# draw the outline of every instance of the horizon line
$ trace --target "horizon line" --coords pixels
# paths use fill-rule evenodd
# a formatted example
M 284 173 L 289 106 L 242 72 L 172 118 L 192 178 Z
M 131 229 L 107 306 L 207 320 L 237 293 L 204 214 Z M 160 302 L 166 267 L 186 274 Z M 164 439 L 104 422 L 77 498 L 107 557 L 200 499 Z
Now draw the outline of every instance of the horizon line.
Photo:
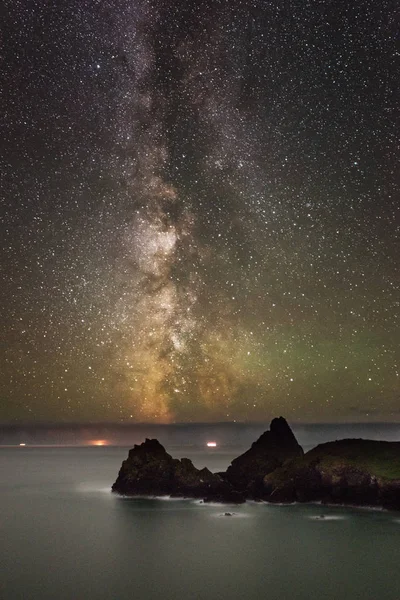
M 0 422 L 0 428 L 27 427 L 36 427 L 40 428 L 47 427 L 65 428 L 72 427 L 118 427 L 122 428 L 137 427 L 171 427 L 233 426 L 269 426 L 272 419 L 267 419 L 264 421 L 217 421 L 213 422 L 207 421 L 182 421 L 170 423 L 148 422 L 129 422 L 107 421 L 73 421 L 69 422 L 49 421 L 42 421 L 34 422 L 30 421 L 10 422 Z M 375 421 L 367 420 L 354 420 L 348 421 L 344 420 L 332 421 L 292 421 L 284 417 L 289 424 L 294 427 L 299 426 L 361 425 L 400 425 L 400 414 L 396 419 Z

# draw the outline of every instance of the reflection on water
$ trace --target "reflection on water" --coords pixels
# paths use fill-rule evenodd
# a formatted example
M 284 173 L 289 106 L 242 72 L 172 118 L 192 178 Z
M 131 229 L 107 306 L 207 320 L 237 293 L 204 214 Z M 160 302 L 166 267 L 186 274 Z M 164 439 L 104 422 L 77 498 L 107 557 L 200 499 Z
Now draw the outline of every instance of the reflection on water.
M 109 491 L 127 451 L 120 448 L 99 447 L 95 448 L 32 449 L 0 450 L 1 551 L 2 576 L 0 580 L 0 600 L 122 600 L 136 598 L 140 600 L 174 600 L 180 598 L 199 600 L 297 600 L 324 599 L 399 600 L 400 517 L 394 513 L 312 505 L 275 506 L 254 502 L 236 506 L 209 505 L 196 500 L 144 498 L 136 499 L 118 497 Z M 215 453 L 211 458 L 213 470 L 223 470 L 237 452 L 231 454 Z M 208 451 L 191 456 L 197 466 L 211 465 Z

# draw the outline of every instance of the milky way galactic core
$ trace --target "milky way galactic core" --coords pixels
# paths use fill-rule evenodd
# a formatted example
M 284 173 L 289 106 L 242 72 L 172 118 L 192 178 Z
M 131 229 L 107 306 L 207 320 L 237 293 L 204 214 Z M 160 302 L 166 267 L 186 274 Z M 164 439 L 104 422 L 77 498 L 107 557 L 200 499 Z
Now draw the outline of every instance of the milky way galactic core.
M 3 234 L 2 285 L 4 359 L 2 363 L 0 420 L 5 421 L 258 421 L 282 413 L 292 420 L 399 420 L 399 210 L 396 159 L 395 91 L 397 84 L 394 7 L 391 2 L 263 1 L 74 0 L 64 5 L 12 0 L 5 18 L 6 42 L 2 50 L 3 125 L 1 216 Z

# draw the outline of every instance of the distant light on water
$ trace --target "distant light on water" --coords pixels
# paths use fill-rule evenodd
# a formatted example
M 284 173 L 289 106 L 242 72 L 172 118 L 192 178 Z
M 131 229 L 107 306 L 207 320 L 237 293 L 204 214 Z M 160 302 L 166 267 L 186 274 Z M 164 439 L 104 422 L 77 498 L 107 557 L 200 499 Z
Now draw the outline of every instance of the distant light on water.
M 217 443 L 213 441 L 209 441 L 211 442 L 207 442 L 207 447 L 216 447 L 217 445 Z
M 91 440 L 89 443 L 90 445 L 95 446 L 104 446 L 108 445 L 108 444 L 107 440 Z
M 26 446 L 26 443 L 21 443 L 18 445 L 22 447 Z

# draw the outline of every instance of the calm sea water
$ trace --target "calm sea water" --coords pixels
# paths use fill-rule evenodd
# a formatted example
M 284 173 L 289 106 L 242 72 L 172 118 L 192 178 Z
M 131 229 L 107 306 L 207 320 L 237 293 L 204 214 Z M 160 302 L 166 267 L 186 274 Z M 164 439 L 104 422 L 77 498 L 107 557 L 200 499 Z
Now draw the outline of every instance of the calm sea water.
M 160 600 L 263 600 L 400 600 L 400 514 L 385 512 L 313 506 L 271 506 L 264 504 L 248 504 L 237 507 L 224 507 L 183 500 L 124 499 L 110 494 L 110 487 L 127 452 L 126 448 L 26 448 L 0 448 L 0 600 L 123 600 L 127 599 Z M 224 469 L 238 452 L 220 453 L 174 449 L 174 456 L 188 455 L 199 468 L 206 465 L 215 471 Z M 232 518 L 222 515 L 226 510 L 234 511 Z M 317 519 L 323 512 L 325 519 Z

